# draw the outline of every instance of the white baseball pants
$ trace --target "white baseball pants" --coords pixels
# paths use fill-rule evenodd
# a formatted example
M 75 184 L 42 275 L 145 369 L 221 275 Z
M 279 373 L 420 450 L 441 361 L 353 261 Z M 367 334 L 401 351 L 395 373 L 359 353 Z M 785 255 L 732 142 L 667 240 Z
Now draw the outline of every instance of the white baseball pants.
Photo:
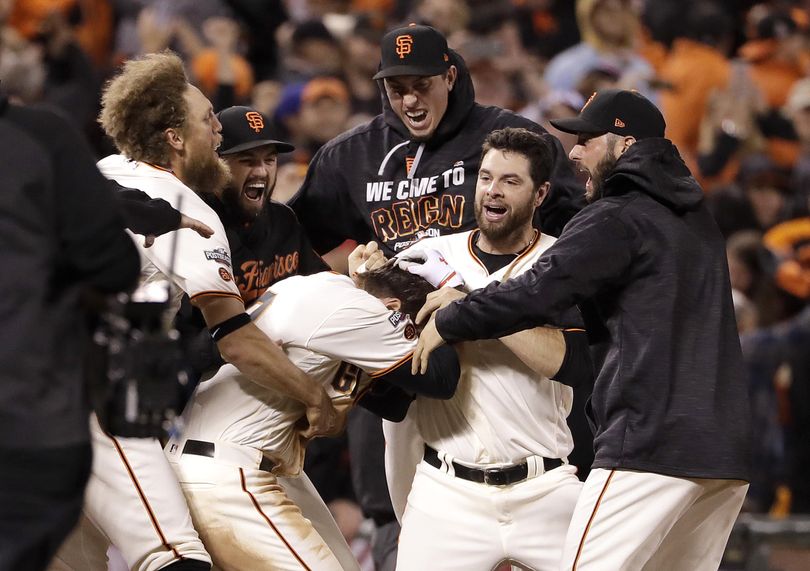
M 194 523 L 211 555 L 216 569 L 224 571 L 243 571 L 247 569 L 262 569 L 270 571 L 343 571 L 341 564 L 310 521 L 304 517 L 299 507 L 288 498 L 284 488 L 272 473 L 253 468 L 241 467 L 209 457 L 184 454 L 172 457 L 171 461 L 186 496 Z
M 558 570 L 565 536 L 582 484 L 576 477 L 576 467 L 566 465 L 518 483 L 506 486 L 493 486 L 463 480 L 422 462 L 418 466 L 402 520 L 397 563 L 397 571 L 423 571 L 427 569 L 440 569 L 447 571 L 489 570 L 505 559 L 510 558 L 539 571 Z
M 112 437 L 103 432 L 94 415 L 91 422 L 93 453 L 92 473 L 85 493 L 83 516 L 79 524 L 60 549 L 49 570 L 54 571 L 107 571 L 106 552 L 110 543 L 118 548 L 129 568 L 135 571 L 156 571 L 182 558 L 198 559 L 210 563 L 211 560 L 194 528 L 183 493 L 158 441 L 154 439 Z
M 623 470 L 594 469 L 590 473 L 583 488 L 566 540 L 561 569 L 565 571 L 631 571 L 640 570 L 651 571 L 665 569 L 669 571 L 716 571 L 720 564 L 727 541 L 748 489 L 748 484 L 738 480 L 680 478 L 652 473 Z

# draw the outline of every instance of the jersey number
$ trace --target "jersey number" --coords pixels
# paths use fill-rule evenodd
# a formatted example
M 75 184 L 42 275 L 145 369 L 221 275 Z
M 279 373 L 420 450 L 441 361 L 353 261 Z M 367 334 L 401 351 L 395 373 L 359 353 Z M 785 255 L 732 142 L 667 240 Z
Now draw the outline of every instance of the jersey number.
M 332 388 L 339 394 L 352 395 L 356 389 L 362 372 L 361 369 L 354 365 L 342 361 L 331 384 Z

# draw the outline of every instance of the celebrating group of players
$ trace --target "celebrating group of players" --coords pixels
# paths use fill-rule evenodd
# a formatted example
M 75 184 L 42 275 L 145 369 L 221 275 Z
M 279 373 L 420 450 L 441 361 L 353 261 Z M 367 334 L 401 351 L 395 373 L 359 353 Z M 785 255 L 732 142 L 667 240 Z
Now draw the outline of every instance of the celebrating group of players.
M 271 201 L 278 155 L 293 147 L 270 136 L 267 118 L 245 106 L 215 113 L 209 101 L 186 79 L 180 59 L 167 52 L 129 61 L 106 86 L 100 122 L 120 152 L 97 163 L 104 177 L 168 202 L 214 232 L 209 238 L 190 227 L 157 237 L 149 247 L 138 241 L 142 261 L 140 289 L 163 279 L 173 283 L 173 312 L 185 294 L 205 326 L 187 316 L 203 379 L 183 412 L 183 432 L 167 441 L 117 437 L 92 420 L 93 463 L 81 520 L 50 566 L 54 570 L 105 570 L 108 545 L 117 547 L 131 570 L 358 570 L 350 549 L 302 468 L 308 440 L 340 431 L 355 404 L 385 419 L 385 474 L 399 524 L 398 549 L 378 557 L 379 568 L 488 570 L 506 562 L 527 569 L 716 569 L 746 490 L 744 404 L 732 338 L 720 343 L 715 362 L 706 362 L 689 327 L 698 317 L 713 335 L 728 337 L 730 296 L 724 256 L 676 155 L 665 145 L 663 120 L 653 105 L 634 92 L 597 93 L 574 123 L 559 126 L 581 136 L 571 156 L 591 176 L 585 189 L 592 204 L 581 211 L 555 247 L 555 237 L 581 207 L 582 192 L 559 142 L 534 123 L 502 109 L 477 105 L 465 63 L 431 27 L 410 25 L 385 35 L 378 79 L 384 102 L 384 114 L 326 144 L 315 156 L 292 209 Z M 596 436 L 597 468 L 584 486 L 569 459 L 575 444 L 568 421 L 575 387 L 590 387 L 597 377 L 589 414 Z M 678 307 L 669 313 L 633 321 L 622 313 L 645 279 L 665 268 L 654 297 Z M 349 238 L 361 243 L 348 259 L 349 277 L 330 272 L 319 256 Z M 690 440 L 691 426 L 725 431 L 714 449 Z M 645 246 L 638 220 L 655 220 L 661 243 Z M 708 271 L 688 282 L 678 248 Z M 486 287 L 500 302 L 488 305 L 467 293 Z M 620 346 L 629 335 L 646 339 L 634 355 Z M 611 196 L 611 179 L 640 188 Z M 482 333 L 469 321 L 502 323 Z M 683 381 L 703 368 L 702 387 Z M 627 368 L 635 358 L 645 370 Z

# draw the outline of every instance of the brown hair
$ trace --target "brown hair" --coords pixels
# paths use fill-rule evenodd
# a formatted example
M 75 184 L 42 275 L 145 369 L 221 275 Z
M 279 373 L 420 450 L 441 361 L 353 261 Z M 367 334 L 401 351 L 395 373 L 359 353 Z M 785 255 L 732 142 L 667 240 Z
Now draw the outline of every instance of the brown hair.
M 494 149 L 503 152 L 516 153 L 525 157 L 529 163 L 529 173 L 535 190 L 549 180 L 553 166 L 553 149 L 546 136 L 521 128 L 508 127 L 493 131 L 486 137 L 482 147 L 481 160 L 489 151 Z
M 167 128 L 182 129 L 186 123 L 188 108 L 184 95 L 188 84 L 182 61 L 177 55 L 169 51 L 157 54 L 151 54 L 125 62 L 120 73 L 107 83 L 102 94 L 99 122 L 107 135 L 112 139 L 119 151 L 131 159 L 161 165 L 168 165 L 171 149 L 163 133 Z
M 366 272 L 363 276 L 363 289 L 376 297 L 394 297 L 399 299 L 401 303 L 400 311 L 414 320 L 417 314 L 424 304 L 428 294 L 436 289 L 420 276 L 408 272 L 399 268 L 393 259 L 382 267 Z

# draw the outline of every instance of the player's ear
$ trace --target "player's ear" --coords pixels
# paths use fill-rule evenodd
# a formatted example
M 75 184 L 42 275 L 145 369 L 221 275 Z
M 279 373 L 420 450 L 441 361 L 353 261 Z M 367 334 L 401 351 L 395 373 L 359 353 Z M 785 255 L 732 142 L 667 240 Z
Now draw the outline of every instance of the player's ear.
M 400 299 L 393 297 L 385 297 L 380 299 L 388 309 L 395 311 L 399 311 L 402 305 Z
M 548 194 L 550 187 L 550 182 L 546 181 L 538 188 L 538 192 L 535 198 L 534 206 L 535 208 L 539 207 L 545 198 Z
M 178 129 L 172 128 L 168 128 L 164 130 L 164 135 L 167 141 L 172 148 L 178 151 L 182 151 L 183 147 L 183 138 L 182 134 Z

